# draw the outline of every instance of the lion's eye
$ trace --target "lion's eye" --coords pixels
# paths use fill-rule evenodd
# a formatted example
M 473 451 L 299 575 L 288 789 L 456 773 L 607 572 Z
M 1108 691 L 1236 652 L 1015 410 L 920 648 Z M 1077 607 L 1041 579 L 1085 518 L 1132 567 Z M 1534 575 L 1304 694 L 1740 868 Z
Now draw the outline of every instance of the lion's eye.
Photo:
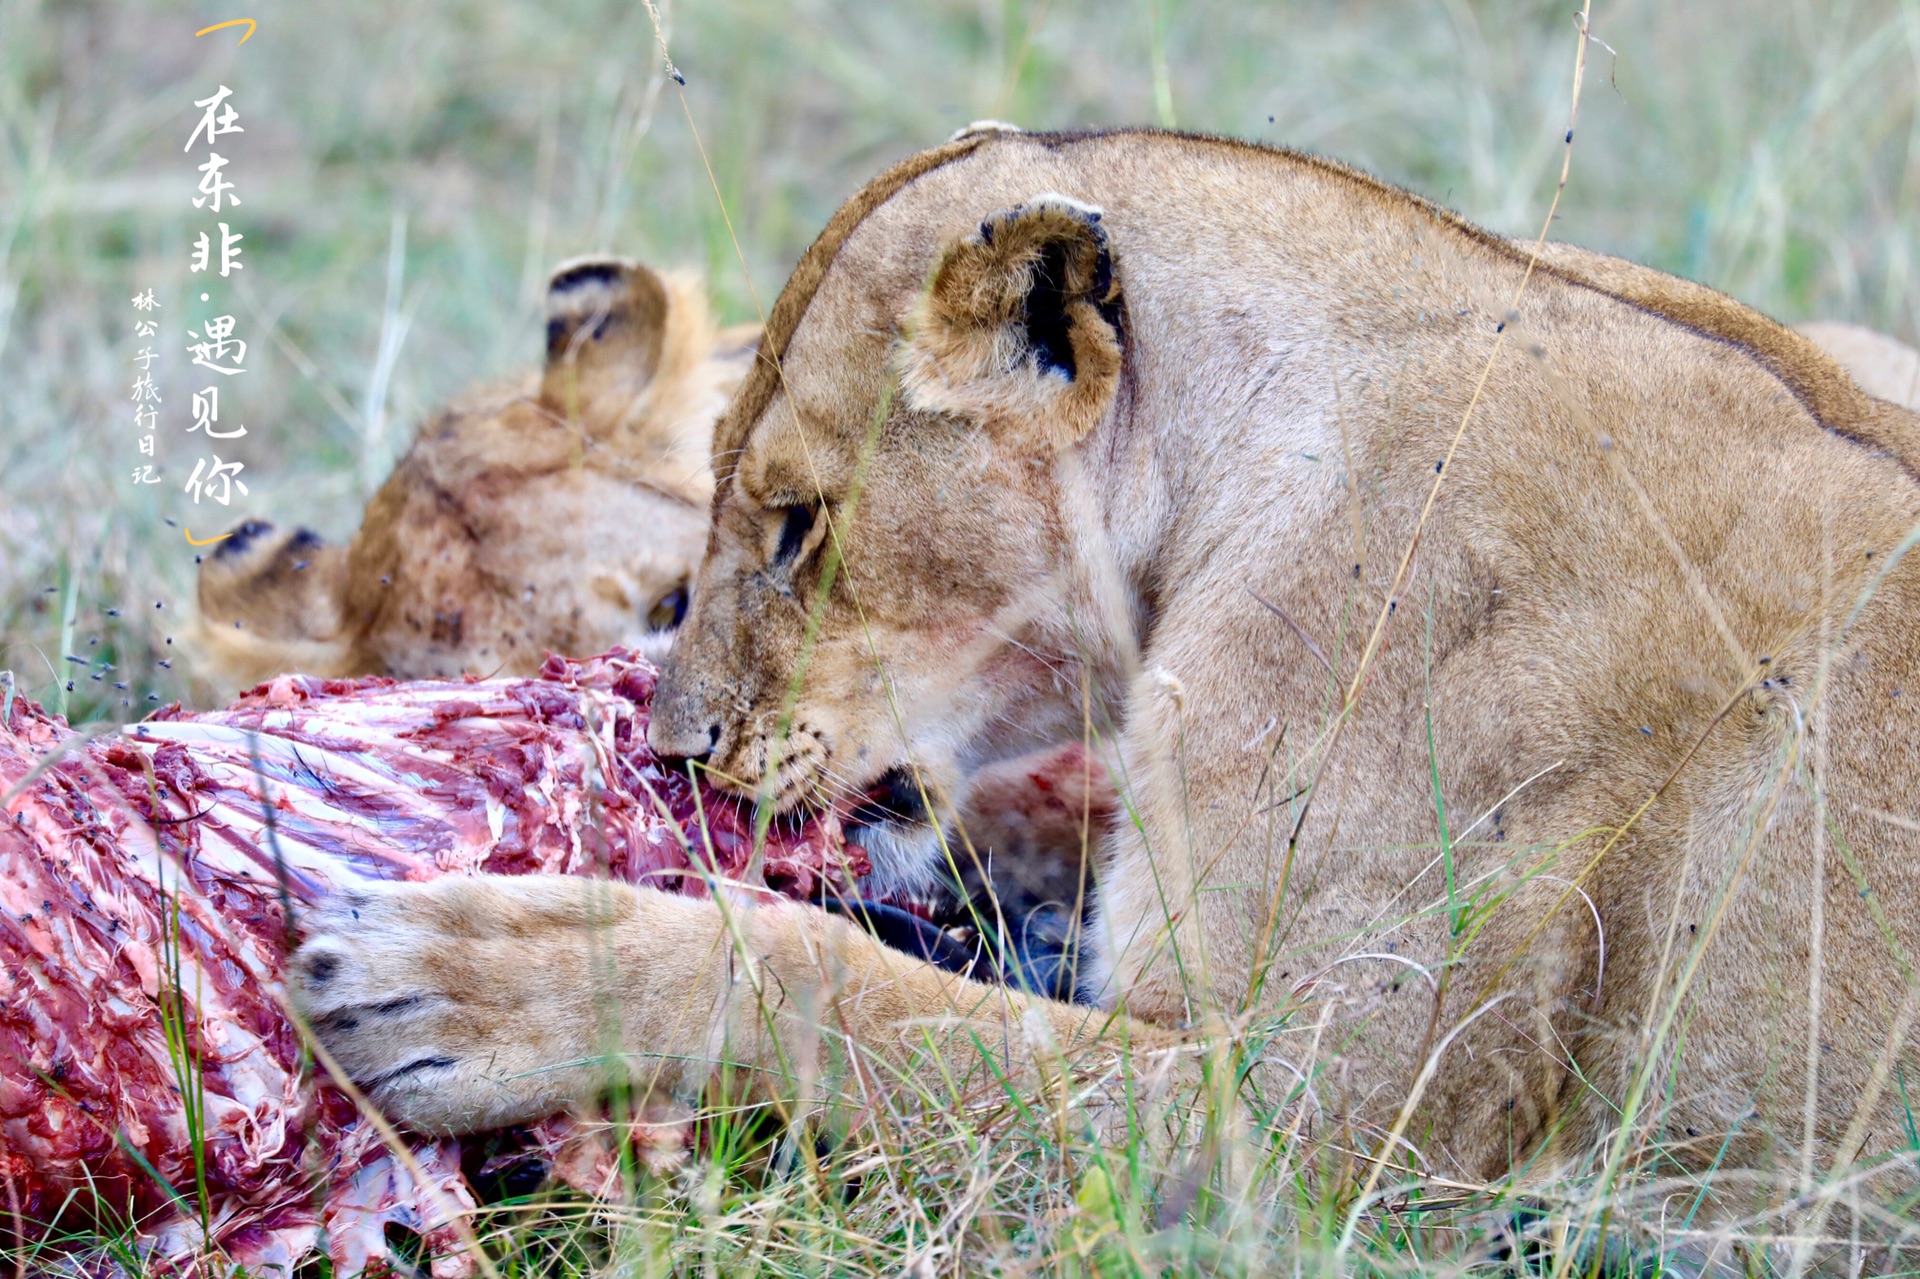
M 652 631 L 665 631 L 677 628 L 685 616 L 689 597 L 686 583 L 682 582 L 664 595 L 652 606 L 646 617 L 646 623 Z
M 812 529 L 815 517 L 815 507 L 798 505 L 784 508 L 784 515 L 778 542 L 771 561 L 772 567 L 780 567 L 792 562 L 799 553 Z

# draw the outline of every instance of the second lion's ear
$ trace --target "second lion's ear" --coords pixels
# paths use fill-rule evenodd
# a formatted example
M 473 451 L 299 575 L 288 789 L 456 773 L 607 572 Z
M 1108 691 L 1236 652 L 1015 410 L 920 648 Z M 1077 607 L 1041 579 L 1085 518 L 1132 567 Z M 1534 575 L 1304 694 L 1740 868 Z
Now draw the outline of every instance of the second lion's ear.
M 669 302 L 665 286 L 652 270 L 627 258 L 587 256 L 562 263 L 550 278 L 547 297 L 546 363 L 541 396 L 549 407 L 569 418 L 581 417 L 589 403 L 608 393 L 629 397 L 644 389 L 659 368 Z
M 1061 195 L 1043 195 L 985 220 L 976 232 L 945 249 L 911 318 L 903 362 L 903 390 L 915 407 L 980 419 L 991 427 L 1029 432 L 1055 447 L 1069 447 L 1099 423 L 1114 400 L 1121 368 L 1122 307 L 1100 211 Z

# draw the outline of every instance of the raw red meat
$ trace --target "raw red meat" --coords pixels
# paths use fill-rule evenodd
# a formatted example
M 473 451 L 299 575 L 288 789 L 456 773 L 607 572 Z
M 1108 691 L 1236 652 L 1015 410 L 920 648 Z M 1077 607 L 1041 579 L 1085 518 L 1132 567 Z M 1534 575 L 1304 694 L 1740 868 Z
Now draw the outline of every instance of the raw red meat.
M 644 743 L 656 672 L 641 657 L 618 651 L 580 663 L 551 658 L 537 679 L 430 681 L 275 679 L 219 713 L 167 712 L 89 741 L 24 699 L 14 699 L 0 737 L 0 1227 L 0 1238 L 34 1224 L 135 1220 L 152 1264 L 186 1270 L 212 1251 L 255 1270 L 291 1266 L 314 1247 L 321 1226 L 338 1274 L 353 1274 L 386 1260 L 388 1222 L 427 1234 L 442 1279 L 471 1270 L 447 1223 L 474 1202 L 460 1171 L 458 1143 L 415 1140 L 411 1152 L 423 1185 L 338 1092 L 313 1083 L 282 1005 L 281 965 L 293 913 L 356 877 L 412 879 L 475 871 L 595 874 L 704 894 L 707 874 L 806 897 L 825 879 L 839 886 L 867 869 L 832 813 L 770 831 L 756 860 L 750 810 L 663 768 Z M 196 1170 L 190 1115 L 197 1107 L 204 1165 Z M 204 1176 L 210 1238 L 202 1238 L 198 1181 Z

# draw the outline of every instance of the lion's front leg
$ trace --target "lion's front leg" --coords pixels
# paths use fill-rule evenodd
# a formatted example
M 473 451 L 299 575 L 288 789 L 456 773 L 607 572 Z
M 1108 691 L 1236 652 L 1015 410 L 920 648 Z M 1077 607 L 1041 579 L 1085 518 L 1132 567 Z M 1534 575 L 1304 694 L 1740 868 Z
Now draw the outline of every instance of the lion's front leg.
M 605 882 L 555 876 L 487 877 L 365 886 L 335 897 L 307 920 L 307 937 L 288 967 L 295 1004 L 345 1072 L 389 1115 L 424 1131 L 467 1132 L 522 1122 L 589 1104 L 620 1082 L 677 1092 L 700 1087 L 716 1023 L 722 1022 L 730 953 L 723 916 L 715 905 Z
M 466 1133 L 589 1105 L 618 1081 L 647 1096 L 669 1093 L 691 1100 L 723 1071 L 758 1100 L 803 1101 L 830 1052 L 861 1076 L 863 1092 L 978 1086 L 1003 1081 L 1021 1087 L 1126 1073 L 1123 1059 L 1148 1051 L 1157 1073 L 1183 1057 L 1176 1035 L 1095 1010 L 1041 1000 L 966 980 L 881 945 L 843 920 L 795 903 L 734 908 L 606 882 L 547 876 L 486 877 L 379 886 L 344 894 L 315 916 L 289 970 L 296 997 L 317 1034 L 350 1076 L 391 1116 L 423 1130 Z

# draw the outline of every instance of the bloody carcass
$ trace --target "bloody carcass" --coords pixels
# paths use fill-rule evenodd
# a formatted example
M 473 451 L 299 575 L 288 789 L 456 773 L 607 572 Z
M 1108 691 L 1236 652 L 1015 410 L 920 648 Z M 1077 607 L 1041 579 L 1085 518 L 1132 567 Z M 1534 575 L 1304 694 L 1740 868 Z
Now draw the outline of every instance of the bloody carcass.
M 280 677 L 217 713 L 168 712 L 89 741 L 21 697 L 9 700 L 0 740 L 0 1218 L 0 1237 L 26 1238 L 49 1223 L 117 1221 L 134 1226 L 152 1265 L 189 1270 L 212 1258 L 285 1273 L 322 1238 L 338 1273 L 353 1274 L 385 1261 L 389 1223 L 427 1234 L 440 1276 L 460 1275 L 474 1263 L 452 1244 L 453 1220 L 473 1203 L 455 1142 L 412 1139 L 405 1158 L 388 1148 L 347 1098 L 314 1078 L 284 1007 L 280 968 L 302 906 L 359 877 L 415 879 L 480 871 L 592 874 L 699 894 L 725 880 L 805 897 L 866 870 L 831 813 L 754 837 L 751 811 L 661 766 L 644 741 L 656 672 L 639 657 L 617 651 L 582 663 L 551 659 L 536 679 L 407 682 Z

